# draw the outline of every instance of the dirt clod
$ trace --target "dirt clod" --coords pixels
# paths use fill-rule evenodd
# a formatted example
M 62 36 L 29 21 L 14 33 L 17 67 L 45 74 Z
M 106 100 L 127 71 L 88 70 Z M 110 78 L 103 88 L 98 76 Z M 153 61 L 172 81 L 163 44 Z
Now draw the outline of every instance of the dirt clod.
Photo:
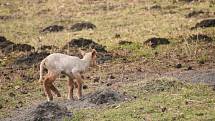
M 81 23 L 77 23 L 73 25 L 72 25 L 70 29 L 74 31 L 80 31 L 84 29 L 94 29 L 97 27 L 95 25 L 89 22 L 79 22 Z
M 148 44 L 149 46 L 154 47 L 152 48 L 159 46 L 157 45 L 168 44 L 170 43 L 168 39 L 164 38 L 158 38 L 152 37 L 154 38 L 151 38 L 145 41 L 144 44 Z
M 201 10 L 199 11 L 193 11 L 189 13 L 184 17 L 188 18 L 195 17 L 205 13 L 205 12 Z
M 43 32 L 56 32 L 63 31 L 64 27 L 59 25 L 53 25 L 49 26 L 45 28 L 42 30 L 40 31 Z
M 181 68 L 182 66 L 182 64 L 176 64 L 175 67 L 177 68 Z

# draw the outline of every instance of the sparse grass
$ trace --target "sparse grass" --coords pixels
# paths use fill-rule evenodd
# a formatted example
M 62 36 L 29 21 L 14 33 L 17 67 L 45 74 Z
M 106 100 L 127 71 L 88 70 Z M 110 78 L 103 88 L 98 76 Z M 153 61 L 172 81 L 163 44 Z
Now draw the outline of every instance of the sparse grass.
M 166 88 L 172 88 L 172 91 L 166 90 L 158 93 L 150 92 L 145 92 L 144 89 L 136 88 L 147 83 L 143 81 L 137 83 L 140 84 L 130 84 L 133 86 L 126 86 L 126 90 L 130 90 L 130 94 L 135 94 L 138 98 L 135 100 L 118 104 L 114 106 L 104 107 L 101 109 L 87 109 L 75 111 L 73 121 L 87 120 L 96 120 L 105 121 L 109 120 L 114 121 L 120 121 L 127 120 L 131 121 L 150 120 L 156 121 L 159 120 L 213 120 L 215 119 L 214 112 L 215 114 L 214 108 L 215 104 L 214 91 L 209 87 L 205 85 L 201 84 L 187 84 L 177 80 L 173 79 L 165 78 L 155 80 L 160 80 L 162 83 L 159 84 L 152 80 L 146 82 L 158 87 L 163 86 L 164 82 Z M 180 87 L 179 91 L 177 87 L 172 87 L 171 82 Z M 178 83 L 182 84 L 183 86 L 178 85 Z

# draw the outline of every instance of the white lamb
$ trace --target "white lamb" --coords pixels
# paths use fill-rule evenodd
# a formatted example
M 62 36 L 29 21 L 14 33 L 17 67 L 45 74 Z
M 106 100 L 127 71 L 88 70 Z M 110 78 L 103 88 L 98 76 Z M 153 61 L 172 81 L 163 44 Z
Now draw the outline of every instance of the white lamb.
M 69 78 L 68 83 L 68 91 L 69 91 L 68 95 L 68 99 L 73 99 L 73 90 L 76 83 L 77 85 L 78 90 L 77 93 L 78 99 L 80 99 L 82 95 L 82 80 L 81 73 L 86 71 L 92 64 L 93 67 L 96 63 L 96 55 L 97 53 L 95 49 L 94 49 L 90 52 L 86 53 L 82 51 L 81 52 L 83 56 L 83 57 L 81 60 L 80 58 L 75 56 L 71 56 L 59 53 L 54 53 L 48 56 L 44 59 L 41 61 L 40 68 L 40 77 L 39 82 L 42 83 L 43 83 L 44 90 L 47 97 L 48 102 L 49 101 L 53 100 L 53 95 L 52 97 L 51 89 L 58 97 L 62 97 L 61 96 L 59 92 L 55 87 L 53 84 L 53 83 L 60 74 L 62 73 L 66 74 Z M 47 73 L 43 81 L 42 77 L 43 73 L 43 68 L 45 67 L 48 71 L 48 75 Z

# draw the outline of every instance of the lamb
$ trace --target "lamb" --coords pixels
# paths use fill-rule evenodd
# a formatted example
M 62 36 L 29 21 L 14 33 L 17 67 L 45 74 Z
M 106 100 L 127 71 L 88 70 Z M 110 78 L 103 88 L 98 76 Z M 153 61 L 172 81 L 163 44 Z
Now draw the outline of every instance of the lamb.
M 94 48 L 91 52 L 85 53 L 85 52 L 81 50 L 81 55 L 82 53 L 83 57 L 81 60 L 79 57 L 66 55 L 67 54 L 55 53 L 51 54 L 41 61 L 40 68 L 40 77 L 39 82 L 43 84 L 44 91 L 47 97 L 48 102 L 49 101 L 53 100 L 53 97 L 51 91 L 57 95 L 57 97 L 61 97 L 61 95 L 57 89 L 53 84 L 53 83 L 60 74 L 62 73 L 68 76 L 69 77 L 68 82 L 68 99 L 71 100 L 73 99 L 73 92 L 74 86 L 77 86 L 78 89 L 77 94 L 78 99 L 80 99 L 82 95 L 82 80 L 81 73 L 85 72 L 90 66 L 95 66 L 96 64 L 96 57 L 97 53 L 95 49 Z M 43 70 L 44 66 L 48 71 L 49 72 L 45 75 L 44 79 L 44 81 L 42 76 L 43 74 Z

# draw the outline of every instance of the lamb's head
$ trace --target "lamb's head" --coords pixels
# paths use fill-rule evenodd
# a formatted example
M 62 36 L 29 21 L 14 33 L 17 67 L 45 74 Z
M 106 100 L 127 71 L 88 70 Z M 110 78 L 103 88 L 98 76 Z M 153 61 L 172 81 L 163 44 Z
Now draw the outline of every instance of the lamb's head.
M 81 50 L 80 51 L 83 57 L 83 60 L 87 60 L 90 61 L 91 66 L 96 66 L 97 53 L 98 52 L 94 49 L 93 48 L 91 52 L 87 52 L 87 53 Z

